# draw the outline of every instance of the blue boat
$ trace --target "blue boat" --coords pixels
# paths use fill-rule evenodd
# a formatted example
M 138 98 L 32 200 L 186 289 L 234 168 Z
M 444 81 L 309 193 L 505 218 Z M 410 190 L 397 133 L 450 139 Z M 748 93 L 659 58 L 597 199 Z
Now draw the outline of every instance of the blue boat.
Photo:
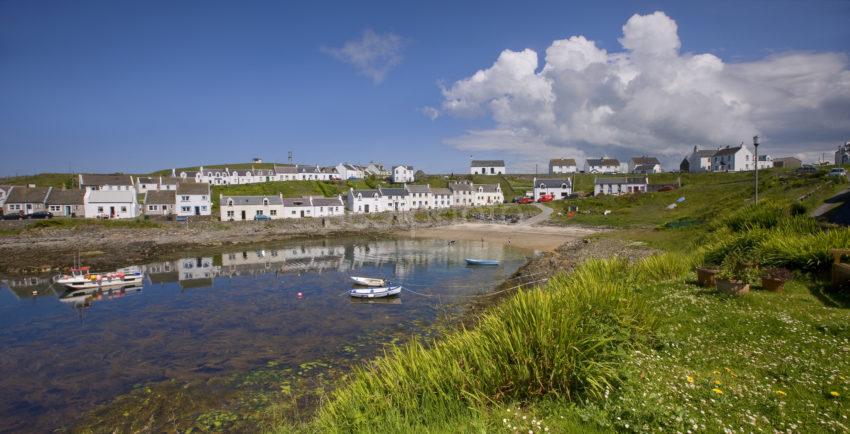
M 468 265 L 472 265 L 493 266 L 498 266 L 500 262 L 497 260 L 479 259 L 467 258 L 465 260 Z

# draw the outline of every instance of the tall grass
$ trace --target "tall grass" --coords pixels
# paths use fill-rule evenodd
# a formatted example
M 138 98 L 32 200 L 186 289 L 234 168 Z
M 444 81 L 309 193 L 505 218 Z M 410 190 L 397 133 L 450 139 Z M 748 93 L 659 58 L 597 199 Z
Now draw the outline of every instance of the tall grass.
M 633 291 L 636 282 L 680 278 L 692 268 L 693 258 L 681 255 L 660 255 L 643 260 L 633 266 L 623 259 L 589 260 L 569 274 L 556 276 L 544 287 L 519 293 L 484 316 L 474 330 L 460 331 L 428 346 L 418 341 L 390 349 L 370 367 L 353 373 L 345 386 L 338 389 L 321 409 L 312 428 L 320 432 L 379 431 L 405 432 L 433 421 L 461 418 L 478 408 L 497 402 L 520 402 L 544 397 L 573 401 L 600 399 L 618 383 L 621 363 L 635 349 L 650 340 L 656 323 L 643 299 Z

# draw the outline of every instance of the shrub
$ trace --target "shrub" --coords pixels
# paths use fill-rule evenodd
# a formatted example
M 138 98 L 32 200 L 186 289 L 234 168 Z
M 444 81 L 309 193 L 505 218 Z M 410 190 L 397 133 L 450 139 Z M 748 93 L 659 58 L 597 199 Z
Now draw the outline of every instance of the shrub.
M 785 213 L 784 209 L 775 205 L 768 205 L 761 204 L 757 205 L 752 205 L 741 209 L 730 216 L 722 220 L 722 224 L 735 232 L 739 232 L 750 229 L 757 228 L 771 228 L 777 225 Z
M 792 216 L 796 216 L 805 215 L 807 211 L 807 209 L 805 205 L 799 202 L 793 202 L 789 207 L 789 214 Z

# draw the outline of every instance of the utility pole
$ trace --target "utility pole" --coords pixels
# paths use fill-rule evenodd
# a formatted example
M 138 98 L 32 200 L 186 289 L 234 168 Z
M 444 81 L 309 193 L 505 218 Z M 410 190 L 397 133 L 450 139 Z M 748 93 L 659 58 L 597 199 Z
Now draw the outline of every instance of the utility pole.
M 293 153 L 292 151 L 288 151 L 288 162 L 291 163 L 292 163 L 293 157 Z
M 755 203 L 757 204 L 759 199 L 758 198 L 758 189 L 759 185 L 758 176 L 758 161 L 759 163 L 758 156 L 759 136 L 757 135 L 753 137 L 753 143 L 755 150 Z

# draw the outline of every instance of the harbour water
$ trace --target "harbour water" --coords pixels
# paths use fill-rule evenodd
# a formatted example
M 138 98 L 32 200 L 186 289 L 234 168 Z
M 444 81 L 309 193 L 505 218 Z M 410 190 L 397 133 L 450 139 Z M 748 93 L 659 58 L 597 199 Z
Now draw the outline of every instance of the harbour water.
M 264 391 L 257 409 L 293 392 L 290 388 L 317 366 L 344 370 L 376 355 L 386 343 L 425 334 L 440 315 L 462 312 L 464 305 L 477 296 L 484 295 L 524 263 L 529 252 L 487 242 L 419 239 L 395 239 L 375 241 L 339 240 L 302 241 L 191 255 L 175 260 L 138 264 L 145 274 L 143 285 L 87 294 L 72 294 L 50 284 L 50 276 L 32 276 L 3 279 L 0 305 L 0 432 L 40 432 L 72 428 L 81 423 L 98 431 L 107 431 L 134 418 L 146 419 L 151 430 L 187 428 L 208 422 L 219 428 L 235 421 L 221 415 L 260 399 L 241 392 L 247 382 Z M 396 298 L 364 302 L 347 297 L 350 275 L 384 277 L 407 288 Z M 467 257 L 500 259 L 499 267 L 469 267 L 463 263 Z M 171 390 L 181 390 L 188 405 L 168 404 Z M 166 403 L 147 402 L 160 391 Z M 260 371 L 270 379 L 258 383 Z M 170 408 L 169 421 L 164 420 L 165 408 Z M 110 408 L 121 408 L 117 417 Z

